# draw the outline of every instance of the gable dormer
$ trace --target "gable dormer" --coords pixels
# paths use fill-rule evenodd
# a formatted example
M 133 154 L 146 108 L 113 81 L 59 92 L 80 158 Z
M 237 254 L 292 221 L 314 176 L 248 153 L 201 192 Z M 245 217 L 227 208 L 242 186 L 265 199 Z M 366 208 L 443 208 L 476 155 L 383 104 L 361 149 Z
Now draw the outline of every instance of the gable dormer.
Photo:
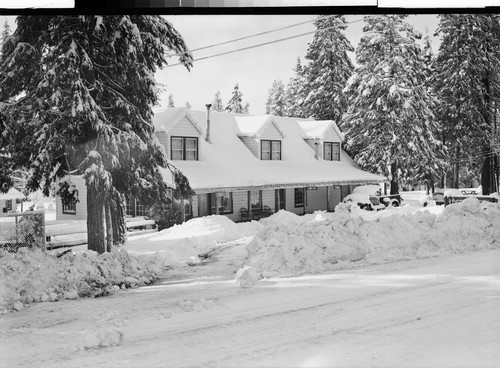
M 171 108 L 163 111 L 155 115 L 153 119 L 155 127 L 155 135 L 168 160 L 199 160 L 199 142 L 203 135 L 202 130 L 187 108 Z
M 282 142 L 285 136 L 282 130 L 272 117 L 266 115 L 264 116 L 238 116 L 235 118 L 238 129 L 238 136 L 241 140 L 254 155 L 254 156 L 260 160 L 282 160 L 282 150 L 283 146 Z
M 303 129 L 303 137 L 305 141 L 312 149 L 317 160 L 318 159 L 328 161 L 340 161 L 341 143 L 343 140 L 343 135 L 334 121 L 330 120 L 317 121 L 311 120 L 300 120 L 296 123 Z

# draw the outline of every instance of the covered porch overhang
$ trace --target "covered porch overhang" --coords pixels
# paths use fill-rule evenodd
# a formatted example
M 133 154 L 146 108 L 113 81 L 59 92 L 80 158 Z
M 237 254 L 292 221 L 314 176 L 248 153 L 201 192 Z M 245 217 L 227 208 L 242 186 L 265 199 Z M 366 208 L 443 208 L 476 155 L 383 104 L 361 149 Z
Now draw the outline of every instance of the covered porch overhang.
M 305 188 L 324 187 L 331 186 L 354 185 L 361 185 L 376 184 L 388 182 L 388 180 L 380 181 L 368 179 L 361 179 L 357 180 L 340 180 L 321 182 L 309 182 L 287 183 L 281 183 L 267 184 L 243 186 L 213 187 L 207 187 L 193 188 L 196 194 L 202 194 L 219 192 L 234 191 L 241 191 L 275 189 L 300 188 Z

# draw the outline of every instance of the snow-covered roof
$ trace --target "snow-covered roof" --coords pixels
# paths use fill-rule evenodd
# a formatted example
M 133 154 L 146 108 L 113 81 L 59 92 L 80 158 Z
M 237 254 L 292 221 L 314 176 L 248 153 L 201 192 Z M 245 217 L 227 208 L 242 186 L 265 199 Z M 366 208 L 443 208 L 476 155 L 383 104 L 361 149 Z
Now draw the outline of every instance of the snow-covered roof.
M 155 110 L 153 119 L 156 131 L 163 131 L 167 133 L 173 129 L 179 122 L 182 117 L 186 116 L 192 123 L 197 130 L 202 134 L 204 130 L 202 127 L 204 126 L 203 121 L 198 122 L 193 118 L 191 114 L 191 110 L 185 107 L 180 107 L 176 108 L 171 108 Z
M 18 190 L 12 187 L 12 188 L 8 189 L 10 190 L 6 193 L 0 193 L 0 200 L 6 200 L 21 199 L 25 198 L 25 195 L 23 194 Z
M 325 136 L 328 130 L 329 130 L 331 126 L 343 141 L 344 135 L 340 130 L 337 125 L 333 120 L 297 120 L 297 124 L 303 129 L 305 134 L 303 137 L 305 139 L 318 139 L 322 140 Z
M 272 124 L 280 133 L 284 138 L 284 133 L 280 127 L 275 122 L 273 116 L 269 115 L 260 115 L 256 116 L 250 115 L 234 115 L 234 118 L 239 131 L 238 136 L 260 136 L 269 124 Z
M 316 159 L 314 150 L 307 144 L 303 137 L 304 131 L 294 118 L 273 116 L 272 120 L 280 129 L 285 137 L 282 141 L 282 161 L 259 160 L 242 141 L 239 137 L 242 121 L 252 121 L 264 123 L 262 117 L 241 119 L 241 115 L 219 112 L 211 112 L 210 118 L 211 122 L 211 144 L 199 138 L 199 161 L 182 161 L 178 160 L 170 162 L 187 176 L 193 189 L 198 192 L 212 191 L 235 188 L 268 188 L 335 185 L 348 184 L 375 184 L 386 180 L 383 176 L 372 174 L 358 168 L 351 158 L 341 149 L 341 161 L 327 161 Z M 206 112 L 190 110 L 189 114 L 200 127 L 206 119 Z M 153 120 L 156 126 L 156 114 Z

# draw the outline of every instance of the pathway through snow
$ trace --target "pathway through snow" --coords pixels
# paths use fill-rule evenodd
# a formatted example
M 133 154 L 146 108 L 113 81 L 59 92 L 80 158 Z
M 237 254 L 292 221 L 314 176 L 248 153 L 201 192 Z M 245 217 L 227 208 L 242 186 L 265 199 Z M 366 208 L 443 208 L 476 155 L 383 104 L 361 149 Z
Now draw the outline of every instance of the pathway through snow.
M 364 267 L 324 274 L 291 278 L 262 280 L 249 290 L 234 287 L 234 280 L 207 279 L 187 282 L 169 282 L 120 293 L 110 297 L 34 305 L 28 310 L 0 317 L 0 342 L 3 367 L 41 366 L 47 367 L 226 366 L 417 366 L 494 367 L 500 364 L 500 351 L 496 348 L 500 337 L 500 250 L 488 250 L 468 254 Z M 189 269 L 202 270 L 207 265 Z

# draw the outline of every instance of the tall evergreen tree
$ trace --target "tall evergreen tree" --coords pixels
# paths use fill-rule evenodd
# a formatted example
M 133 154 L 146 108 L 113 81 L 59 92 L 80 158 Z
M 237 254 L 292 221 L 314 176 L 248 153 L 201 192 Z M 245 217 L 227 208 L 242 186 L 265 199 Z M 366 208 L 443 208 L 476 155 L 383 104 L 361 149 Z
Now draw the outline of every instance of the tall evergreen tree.
M 349 108 L 342 122 L 347 139 L 347 147 L 354 155 L 355 161 L 363 168 L 391 177 L 391 193 L 398 193 L 399 183 L 412 179 L 416 168 L 422 167 L 419 173 L 424 173 L 429 169 L 433 174 L 438 172 L 443 164 L 440 158 L 442 153 L 442 144 L 436 137 L 437 128 L 431 107 L 434 101 L 426 87 L 425 61 L 422 52 L 416 41 L 419 37 L 410 25 L 404 22 L 405 15 L 375 15 L 365 17 L 364 33 L 356 50 L 357 66 L 345 89 L 349 102 Z
M 224 111 L 224 108 L 222 99 L 220 94 L 220 90 L 215 93 L 214 99 L 212 103 L 212 109 L 219 112 Z
M 300 117 L 305 118 L 307 117 L 303 110 L 303 103 L 305 99 L 305 71 L 303 66 L 302 66 L 300 58 L 297 58 L 297 62 L 293 70 L 294 74 L 290 79 L 285 92 L 285 115 L 291 117 Z
M 478 155 L 483 164 L 482 177 L 483 190 L 486 194 L 498 189 L 493 170 L 498 157 L 491 148 L 492 144 L 491 138 L 494 134 L 497 115 L 495 111 L 499 105 L 500 37 L 499 16 L 492 14 L 446 14 L 440 16 L 440 21 L 436 35 L 440 35 L 442 40 L 436 60 L 434 81 L 436 92 L 441 102 L 438 111 L 447 145 L 453 147 L 453 156 L 449 158 L 454 164 L 452 187 L 460 186 L 459 174 L 461 170 L 460 164 L 466 164 L 470 160 L 474 166 L 479 167 Z
M 189 109 L 191 109 L 191 103 L 190 105 L 189 101 L 186 101 L 185 107 Z
M 305 98 L 303 105 L 306 115 L 321 120 L 332 120 L 339 121 L 347 106 L 343 90 L 353 70 L 353 65 L 347 52 L 355 51 L 343 32 L 347 26 L 344 16 L 336 15 L 325 18 L 320 18 L 315 21 L 316 31 L 307 51 L 306 59 L 310 61 L 306 68 L 305 83 Z
M 266 102 L 266 114 L 269 114 L 279 116 L 284 116 L 285 114 L 286 103 L 285 98 L 285 88 L 284 83 L 280 80 L 274 80 L 271 88 L 268 92 L 268 98 Z
M 174 98 L 173 100 L 173 96 L 171 93 L 168 97 L 168 108 L 172 108 L 175 107 Z
M 10 26 L 7 20 L 8 19 L 5 19 L 2 32 L 1 35 L 1 42 L 2 48 L 5 43 L 7 39 L 8 36 L 10 36 L 11 32 Z M 0 56 L 4 54 L 0 52 Z
M 244 108 L 242 102 L 242 94 L 240 90 L 239 89 L 239 84 L 236 84 L 233 90 L 232 96 L 227 105 L 225 110 L 230 112 L 237 113 L 242 113 L 244 112 Z
M 27 183 L 28 190 L 37 190 L 41 185 L 47 193 L 52 182 L 69 174 L 81 174 L 85 178 L 87 189 L 87 212 L 88 248 L 102 253 L 118 242 L 123 241 L 124 219 L 120 215 L 123 208 L 123 196 L 135 192 L 146 205 L 164 196 L 166 187 L 158 167 L 165 164 L 164 157 L 153 141 L 152 108 L 159 101 L 154 74 L 157 68 L 166 64 L 166 51 L 171 50 L 180 55 L 181 62 L 189 68 L 193 60 L 181 36 L 170 23 L 160 16 L 125 15 L 93 16 L 19 16 L 12 40 L 4 45 L 5 60 L 1 66 L 1 84 L 2 118 L 5 129 L 0 139 L 11 154 L 9 160 L 16 167 L 27 167 L 30 173 Z

